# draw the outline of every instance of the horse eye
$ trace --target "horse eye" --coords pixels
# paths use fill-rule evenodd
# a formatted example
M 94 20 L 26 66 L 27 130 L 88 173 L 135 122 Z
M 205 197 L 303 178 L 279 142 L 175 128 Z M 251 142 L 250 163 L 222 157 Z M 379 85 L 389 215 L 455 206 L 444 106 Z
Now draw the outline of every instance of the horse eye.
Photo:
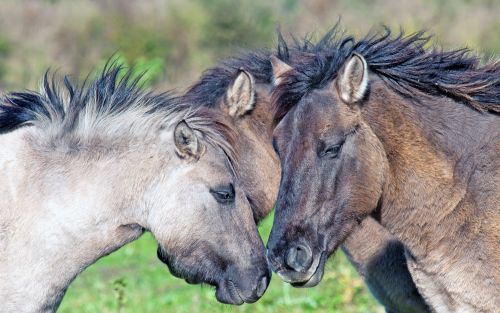
M 229 186 L 216 189 L 212 190 L 210 190 L 211 194 L 213 195 L 217 202 L 224 204 L 228 204 L 233 202 L 235 198 L 234 186 L 231 183 Z
M 331 159 L 338 157 L 338 155 L 341 149 L 343 143 L 339 144 L 338 144 L 331 146 L 330 146 L 324 150 L 323 151 L 320 155 L 322 157 L 327 157 Z

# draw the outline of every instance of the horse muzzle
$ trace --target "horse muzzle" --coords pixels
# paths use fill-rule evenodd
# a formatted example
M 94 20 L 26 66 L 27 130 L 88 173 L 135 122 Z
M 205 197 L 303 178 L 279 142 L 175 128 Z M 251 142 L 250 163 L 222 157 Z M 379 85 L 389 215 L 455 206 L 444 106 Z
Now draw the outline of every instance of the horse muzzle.
M 217 284 L 216 291 L 216 297 L 219 302 L 236 305 L 240 305 L 244 303 L 252 303 L 257 301 L 261 297 L 262 297 L 266 290 L 270 281 L 271 276 L 270 272 L 267 270 L 261 273 L 249 273 L 243 276 L 237 275 L 231 275 L 231 272 Z
M 317 285 L 322 279 L 324 272 L 324 268 L 327 257 L 327 252 L 323 251 L 314 255 L 311 248 L 305 244 L 292 244 L 286 250 L 283 257 L 273 254 L 269 249 L 267 254 L 269 263 L 272 269 L 282 280 L 291 284 L 295 287 L 312 287 Z

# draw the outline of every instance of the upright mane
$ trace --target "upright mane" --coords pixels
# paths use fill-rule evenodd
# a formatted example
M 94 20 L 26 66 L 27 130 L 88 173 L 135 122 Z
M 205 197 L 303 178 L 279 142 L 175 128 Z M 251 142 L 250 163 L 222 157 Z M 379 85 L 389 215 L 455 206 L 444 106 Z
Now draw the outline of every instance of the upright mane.
M 306 94 L 314 89 L 323 87 L 335 78 L 340 68 L 355 51 L 366 59 L 370 71 L 380 76 L 390 87 L 406 96 L 412 96 L 412 88 L 433 95 L 444 95 L 466 104 L 479 111 L 500 113 L 500 62 L 496 61 L 485 65 L 480 65 L 480 57 L 466 48 L 448 51 L 427 47 L 432 37 L 423 32 L 406 35 L 402 29 L 395 37 L 387 27 L 383 32 L 370 33 L 358 41 L 341 31 L 337 24 L 315 44 L 308 38 L 300 40 L 293 38 L 291 43 L 287 43 L 280 34 L 279 51 L 292 60 L 294 70 L 282 78 L 280 85 L 273 93 L 273 100 L 276 105 L 274 115 L 276 123 Z
M 249 72 L 254 78 L 256 83 L 271 84 L 273 77 L 270 57 L 273 53 L 283 60 L 288 60 L 288 56 L 283 54 L 278 49 L 277 53 L 267 49 L 261 49 L 243 52 L 235 56 L 222 59 L 217 66 L 209 69 L 205 71 L 196 83 L 189 87 L 182 99 L 187 103 L 191 103 L 199 106 L 212 107 L 217 104 L 219 100 L 225 93 L 229 85 L 236 76 L 239 69 L 243 69 Z
M 76 150 L 94 137 L 103 136 L 123 137 L 128 133 L 146 131 L 161 124 L 167 126 L 185 119 L 190 127 L 201 132 L 209 143 L 221 147 L 234 163 L 235 153 L 232 148 L 235 138 L 235 133 L 219 114 L 212 110 L 196 108 L 180 102 L 179 99 L 168 93 L 156 94 L 143 90 L 139 84 L 140 77 L 133 77 L 132 70 L 125 70 L 121 65 L 109 61 L 103 71 L 93 80 L 80 86 L 74 84 L 66 77 L 61 80 L 54 76 L 50 77 L 46 72 L 43 78 L 40 91 L 13 92 L 3 97 L 0 102 L 0 134 L 25 126 L 32 125 L 39 128 L 46 133 L 48 144 L 52 147 L 63 147 Z

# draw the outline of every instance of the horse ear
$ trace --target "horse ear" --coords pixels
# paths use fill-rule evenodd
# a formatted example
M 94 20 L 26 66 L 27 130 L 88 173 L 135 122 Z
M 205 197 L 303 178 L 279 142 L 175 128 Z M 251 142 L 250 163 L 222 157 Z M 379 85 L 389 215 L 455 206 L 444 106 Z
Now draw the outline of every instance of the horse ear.
M 342 101 L 349 104 L 352 104 L 362 99 L 365 95 L 368 89 L 368 69 L 366 60 L 359 54 L 353 53 L 340 72 L 340 74 L 336 84 L 337 90 Z
M 255 85 L 253 76 L 248 72 L 242 69 L 240 69 L 237 75 L 228 88 L 226 94 L 226 103 L 228 114 L 233 117 L 240 117 L 254 109 L 255 102 Z
M 285 73 L 290 71 L 294 69 L 286 63 L 282 61 L 278 58 L 276 56 L 272 55 L 270 58 L 271 63 L 273 72 L 273 83 L 276 87 L 277 86 L 282 82 L 283 77 Z
M 188 124 L 183 120 L 177 124 L 174 130 L 174 140 L 177 154 L 182 158 L 194 160 L 198 160 L 200 158 L 203 151 L 203 147 L 194 130 L 190 128 Z

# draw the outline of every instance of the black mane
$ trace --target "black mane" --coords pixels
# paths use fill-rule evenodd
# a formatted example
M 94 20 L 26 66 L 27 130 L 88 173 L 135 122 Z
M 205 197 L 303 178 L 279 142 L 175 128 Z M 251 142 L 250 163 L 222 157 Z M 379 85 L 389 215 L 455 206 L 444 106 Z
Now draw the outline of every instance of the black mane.
M 237 74 L 239 69 L 243 69 L 249 72 L 254 78 L 256 83 L 271 84 L 273 76 L 270 57 L 273 53 L 283 60 L 288 60 L 288 56 L 279 51 L 275 52 L 265 49 L 242 52 L 236 56 L 226 58 L 220 61 L 218 65 L 205 71 L 197 82 L 189 88 L 182 98 L 183 102 L 201 106 L 210 107 L 214 107 L 225 93 L 229 85 Z
M 47 71 L 44 75 L 40 92 L 29 91 L 21 92 L 12 92 L 3 97 L 0 102 L 0 133 L 4 133 L 25 125 L 41 122 L 57 122 L 63 124 L 66 132 L 77 126 L 77 118 L 90 104 L 96 116 L 100 116 L 117 114 L 131 108 L 133 106 L 146 106 L 151 112 L 161 109 L 173 109 L 177 107 L 173 98 L 167 94 L 153 95 L 148 92 L 143 91 L 139 83 L 140 77 L 133 77 L 132 70 L 124 70 L 122 66 L 111 60 L 95 80 L 81 86 L 74 85 L 66 76 L 61 82 L 53 75 L 50 79 Z
M 291 66 L 295 69 L 282 78 L 279 88 L 275 89 L 273 96 L 275 107 L 275 121 L 277 122 L 305 95 L 314 89 L 323 87 L 335 78 L 340 68 L 353 52 L 359 53 L 366 59 L 370 71 L 377 74 L 391 87 L 404 95 L 411 96 L 413 88 L 432 95 L 444 95 L 465 103 L 477 110 L 500 113 L 500 61 L 481 66 L 479 56 L 472 54 L 467 48 L 449 51 L 426 48 L 432 38 L 422 31 L 407 36 L 402 29 L 396 37 L 387 27 L 384 32 L 369 34 L 359 41 L 341 32 L 336 24 L 316 45 L 308 38 L 301 40 L 293 39 L 290 45 L 280 35 L 278 50 L 293 62 Z

